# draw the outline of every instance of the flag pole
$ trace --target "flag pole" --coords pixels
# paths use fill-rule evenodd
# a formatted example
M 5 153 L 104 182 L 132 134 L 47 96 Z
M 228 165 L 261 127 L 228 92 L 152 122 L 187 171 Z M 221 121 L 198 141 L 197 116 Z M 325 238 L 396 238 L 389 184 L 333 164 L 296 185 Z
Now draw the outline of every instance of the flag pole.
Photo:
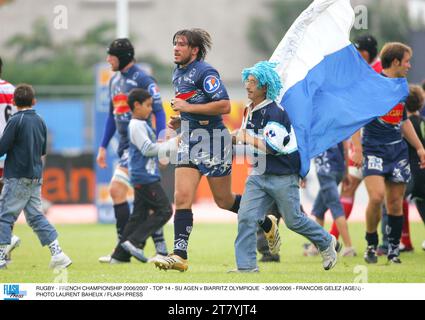
M 116 32 L 117 38 L 128 38 L 129 36 L 129 15 L 128 0 L 116 0 Z

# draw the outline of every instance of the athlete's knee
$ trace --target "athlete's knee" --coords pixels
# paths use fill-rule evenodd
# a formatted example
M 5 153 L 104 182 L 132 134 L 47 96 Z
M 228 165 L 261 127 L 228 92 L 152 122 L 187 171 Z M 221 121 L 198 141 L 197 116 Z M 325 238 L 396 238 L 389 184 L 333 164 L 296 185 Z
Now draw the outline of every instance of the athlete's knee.
M 233 207 L 234 201 L 233 197 L 227 197 L 215 196 L 214 198 L 215 202 L 220 209 L 224 209 L 227 210 Z
M 369 202 L 371 205 L 380 206 L 383 204 L 385 196 L 384 193 L 385 192 L 373 191 L 369 193 Z
M 387 209 L 388 213 L 395 214 L 401 213 L 403 209 L 403 199 L 401 196 L 399 199 L 395 198 L 391 198 L 387 199 Z
M 174 196 L 175 200 L 175 204 L 177 208 L 180 208 L 185 207 L 190 208 L 192 205 L 192 201 L 193 201 L 191 193 L 186 191 L 176 190 Z
M 110 185 L 109 192 L 111 197 L 114 203 L 118 203 L 125 202 L 127 198 L 127 190 L 128 190 L 127 186 L 123 185 L 124 184 L 114 183 L 114 182 Z

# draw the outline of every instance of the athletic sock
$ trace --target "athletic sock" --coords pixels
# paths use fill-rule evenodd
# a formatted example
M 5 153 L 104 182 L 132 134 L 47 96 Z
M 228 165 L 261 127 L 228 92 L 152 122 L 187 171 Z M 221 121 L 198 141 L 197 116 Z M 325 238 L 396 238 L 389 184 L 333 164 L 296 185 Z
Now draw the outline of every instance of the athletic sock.
M 229 210 L 237 214 L 239 210 L 242 196 L 240 195 L 236 195 L 235 197 L 235 201 L 231 209 Z
M 346 219 L 347 219 L 347 221 L 350 216 L 352 211 L 354 200 L 353 198 L 347 197 L 341 197 L 340 200 L 341 204 L 342 204 Z M 340 234 L 336 224 L 337 223 L 333 222 L 330 232 L 330 234 L 334 235 L 338 240 Z
M 62 251 L 62 250 L 57 239 L 50 244 L 48 246 L 52 256 L 55 256 L 63 252 Z
M 425 223 L 425 200 L 420 198 L 417 198 L 416 201 L 416 206 L 419 213 L 424 223 Z
M 368 247 L 372 246 L 376 249 L 378 245 L 379 241 L 378 233 L 377 232 L 371 233 L 367 233 L 366 231 L 366 235 L 365 238 L 368 244 Z
M 272 227 L 272 223 L 271 219 L 266 216 L 263 222 L 259 222 L 259 224 L 263 231 L 266 233 L 270 232 L 270 231 Z
M 116 221 L 116 228 L 117 232 L 118 240 L 121 241 L 124 230 L 127 223 L 129 219 L 130 214 L 130 210 L 128 202 L 124 202 L 124 203 L 114 205 L 114 210 Z
M 388 224 L 386 230 L 388 238 L 389 243 L 388 252 L 388 259 L 399 256 L 399 247 L 402 230 L 403 224 L 403 216 L 398 216 L 388 215 Z
M 176 211 L 174 219 L 174 231 L 175 235 L 174 246 L 174 253 L 184 259 L 187 259 L 187 253 L 189 238 L 191 232 L 193 227 L 193 214 L 191 209 L 181 209 Z
M 409 210 L 409 204 L 407 200 L 403 200 L 403 217 L 404 217 L 403 221 L 402 232 L 401 241 L 404 246 L 408 249 L 413 248 L 410 235 Z
M 157 254 L 164 255 L 164 256 L 168 255 L 168 252 L 166 244 L 164 237 L 163 228 L 161 228 L 152 234 L 152 238 L 154 242 L 156 251 Z

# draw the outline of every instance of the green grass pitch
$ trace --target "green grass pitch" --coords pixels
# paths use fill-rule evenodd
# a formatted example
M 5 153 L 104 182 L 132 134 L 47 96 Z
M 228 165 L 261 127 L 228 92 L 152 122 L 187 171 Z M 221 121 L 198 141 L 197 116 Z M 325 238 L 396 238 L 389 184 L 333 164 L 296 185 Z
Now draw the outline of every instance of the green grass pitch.
M 233 245 L 237 230 L 237 224 L 207 224 L 195 224 L 189 247 L 189 272 L 182 273 L 175 271 L 160 271 L 151 264 L 143 264 L 133 259 L 132 263 L 124 265 L 106 265 L 98 263 L 98 258 L 111 252 L 115 242 L 115 228 L 111 225 L 57 225 L 63 250 L 73 259 L 73 264 L 68 270 L 68 283 L 237 283 L 350 283 L 359 275 L 355 273 L 356 266 L 366 266 L 362 258 L 364 246 L 364 223 L 350 223 L 350 229 L 354 244 L 359 255 L 355 258 L 340 258 L 335 268 L 327 272 L 323 270 L 320 257 L 303 257 L 302 252 L 302 244 L 307 240 L 281 226 L 280 229 L 283 240 L 280 263 L 260 264 L 260 274 L 228 274 L 227 271 L 235 267 Z M 0 270 L 0 283 L 53 283 L 58 276 L 47 268 L 50 258 L 49 249 L 41 247 L 34 233 L 25 225 L 17 225 L 14 232 L 22 238 L 21 246 L 13 252 L 13 261 L 6 270 Z M 402 254 L 403 265 L 387 265 L 384 257 L 380 258 L 377 265 L 367 266 L 368 283 L 416 283 L 425 282 L 425 253 L 420 246 L 425 237 L 425 229 L 422 223 L 412 223 L 411 230 L 415 252 Z M 171 248 L 173 233 L 173 225 L 166 225 L 165 230 L 168 247 Z M 146 250 L 146 255 L 154 255 L 153 241 L 149 238 Z

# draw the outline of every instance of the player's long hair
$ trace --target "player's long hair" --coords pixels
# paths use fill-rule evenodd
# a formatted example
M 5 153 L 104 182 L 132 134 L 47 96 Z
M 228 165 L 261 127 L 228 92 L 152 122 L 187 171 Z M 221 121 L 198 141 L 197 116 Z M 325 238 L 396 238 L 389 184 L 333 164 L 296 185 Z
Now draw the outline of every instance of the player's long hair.
M 211 35 L 206 31 L 202 29 L 198 28 L 194 28 L 192 29 L 184 29 L 176 32 L 173 37 L 173 45 L 175 42 L 176 38 L 182 36 L 186 37 L 189 46 L 193 48 L 198 47 L 199 51 L 197 55 L 197 60 L 204 60 L 207 54 L 207 51 L 211 49 L 212 45 Z
M 261 61 L 254 65 L 253 67 L 244 69 L 242 72 L 242 81 L 245 82 L 250 75 L 254 76 L 258 82 L 258 88 L 262 87 L 267 86 L 267 92 L 266 97 L 271 100 L 275 100 L 279 94 L 282 87 L 281 81 L 279 76 L 275 70 L 277 64 L 266 61 Z

